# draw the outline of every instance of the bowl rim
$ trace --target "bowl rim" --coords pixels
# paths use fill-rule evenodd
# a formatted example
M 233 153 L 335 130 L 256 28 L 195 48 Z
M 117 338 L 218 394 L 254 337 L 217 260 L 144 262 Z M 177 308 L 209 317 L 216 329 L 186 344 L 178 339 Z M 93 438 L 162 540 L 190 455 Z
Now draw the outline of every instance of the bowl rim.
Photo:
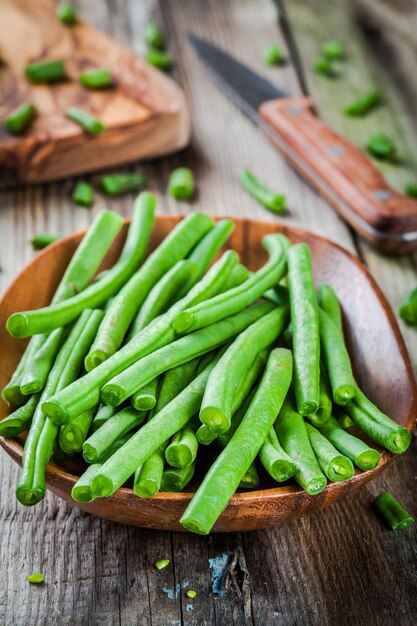
M 411 389 L 411 403 L 409 415 L 403 426 L 412 434 L 417 420 L 417 387 L 407 349 L 391 307 L 376 281 L 366 266 L 353 254 L 331 239 L 299 227 L 252 218 L 217 215 L 213 215 L 213 220 L 229 219 L 242 224 L 247 222 L 267 224 L 278 231 L 290 236 L 293 232 L 300 239 L 312 237 L 335 248 L 357 266 L 365 276 L 382 304 L 401 354 Z M 317 496 L 308 496 L 300 486 L 283 484 L 276 487 L 262 489 L 239 491 L 233 495 L 227 506 L 232 508 L 240 505 L 244 501 L 248 503 L 269 500 L 280 500 L 302 494 L 308 498 L 317 499 Z M 356 468 L 354 476 L 347 481 L 337 482 L 328 482 L 325 488 L 318 496 L 337 492 L 348 492 L 352 489 L 368 482 L 383 470 L 397 455 L 381 448 L 381 457 L 377 467 L 371 470 L 363 471 Z M 64 236 L 41 251 L 22 268 L 0 296 L 0 307 L 20 276 L 24 274 L 33 262 L 72 240 L 83 236 L 89 228 L 85 228 Z M 50 460 L 46 469 L 46 485 L 59 479 L 70 485 L 69 495 L 79 477 Z M 172 501 L 186 505 L 196 492 L 160 492 L 149 499 L 155 502 Z M 0 446 L 17 462 L 21 464 L 23 446 L 17 438 L 0 438 Z M 110 502 L 114 498 L 130 498 L 134 493 L 133 488 L 121 487 L 112 495 L 103 500 Z M 155 222 L 174 222 L 184 218 L 187 214 L 156 215 Z M 88 506 L 71 499 L 75 505 L 87 510 Z M 130 224 L 131 218 L 124 218 L 124 225 Z

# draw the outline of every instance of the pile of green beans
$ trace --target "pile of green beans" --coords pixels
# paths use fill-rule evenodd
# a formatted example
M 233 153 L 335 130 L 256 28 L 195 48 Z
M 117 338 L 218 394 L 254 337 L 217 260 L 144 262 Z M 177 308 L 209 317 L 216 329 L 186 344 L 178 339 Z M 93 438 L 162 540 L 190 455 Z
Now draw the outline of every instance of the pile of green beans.
M 2 395 L 12 410 L 0 424 L 0 437 L 14 437 L 27 431 L 16 498 L 27 506 L 38 503 L 45 496 L 47 463 L 65 464 L 71 456 L 81 454 L 89 465 L 72 489 L 73 500 L 83 503 L 109 496 L 133 478 L 133 492 L 140 498 L 151 498 L 160 492 L 195 491 L 180 521 L 185 528 L 200 535 L 209 533 L 236 490 L 260 488 L 293 480 L 313 498 L 331 482 L 348 481 L 356 472 L 374 470 L 380 462 L 382 447 L 397 455 L 409 448 L 409 431 L 392 420 L 367 398 L 356 382 L 345 339 L 341 305 L 332 286 L 323 284 L 314 289 L 312 252 L 304 242 L 293 245 L 282 235 L 268 235 L 262 240 L 270 259 L 253 274 L 240 262 L 237 253 L 230 249 L 217 257 L 234 229 L 232 220 L 214 221 L 198 211 L 187 217 L 146 257 L 146 252 L 152 233 L 156 200 L 150 193 L 141 193 L 135 201 L 132 221 L 121 255 L 112 268 L 95 276 L 124 220 L 108 210 L 99 215 L 77 249 L 48 307 L 12 314 L 6 325 L 13 337 L 32 337 Z M 215 460 L 201 481 L 202 459 L 210 445 Z M 377 444 L 373 448 L 357 436 L 362 432 Z

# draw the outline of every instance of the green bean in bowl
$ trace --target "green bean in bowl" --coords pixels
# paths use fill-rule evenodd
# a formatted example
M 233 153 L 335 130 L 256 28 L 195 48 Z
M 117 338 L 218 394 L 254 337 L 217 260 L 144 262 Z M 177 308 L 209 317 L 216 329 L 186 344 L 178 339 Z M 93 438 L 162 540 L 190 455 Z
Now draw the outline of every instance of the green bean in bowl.
M 307 243 L 292 243 L 284 234 L 270 233 L 261 240 L 267 261 L 252 273 L 229 246 L 235 224 L 229 219 L 216 222 L 204 213 L 194 212 L 177 223 L 155 249 L 154 242 L 156 198 L 145 191 L 134 200 L 132 219 L 119 257 L 109 270 L 100 271 L 101 262 L 116 240 L 123 220 L 110 210 L 99 214 L 74 253 L 50 304 L 41 308 L 15 312 L 6 320 L 7 331 L 17 340 L 30 338 L 16 369 L 2 392 L 11 410 L 0 423 L 0 436 L 8 439 L 25 435 L 21 471 L 16 490 L 17 499 L 27 507 L 44 499 L 49 463 L 76 463 L 82 470 L 72 488 L 72 499 L 84 505 L 98 498 L 111 497 L 121 488 L 130 489 L 133 498 L 151 499 L 166 491 L 188 493 L 191 499 L 177 520 L 185 530 L 208 535 L 235 492 L 267 489 L 281 484 L 305 491 L 307 498 L 317 498 L 333 484 L 354 481 L 358 475 L 375 470 L 385 453 L 403 454 L 410 444 L 409 431 L 386 415 L 365 394 L 358 383 L 344 332 L 346 315 L 332 286 L 315 284 L 313 255 Z

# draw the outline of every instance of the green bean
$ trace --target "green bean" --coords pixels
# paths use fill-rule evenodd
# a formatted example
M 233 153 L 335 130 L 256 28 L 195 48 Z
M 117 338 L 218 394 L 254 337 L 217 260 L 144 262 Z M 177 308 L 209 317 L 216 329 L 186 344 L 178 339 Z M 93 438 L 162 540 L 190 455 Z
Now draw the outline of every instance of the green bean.
M 62 450 L 69 454 L 73 454 L 82 450 L 83 445 L 86 440 L 94 417 L 95 409 L 90 409 L 69 421 L 69 422 L 60 428 L 59 437 L 59 443 Z
M 140 467 L 135 470 L 133 488 L 136 495 L 142 498 L 147 498 L 152 497 L 160 491 L 162 477 L 165 464 L 164 446 L 163 449 L 159 449 L 152 453 Z
M 210 269 L 200 282 L 196 284 L 182 300 L 177 302 L 168 312 L 153 321 L 149 326 L 132 338 L 130 342 L 118 351 L 115 355 L 61 392 L 50 398 L 43 406 L 46 413 L 58 424 L 63 424 L 70 418 L 96 405 L 100 401 L 99 392 L 103 384 L 135 362 L 140 358 L 173 341 L 175 337 L 171 324 L 173 319 L 179 310 L 190 304 L 210 297 L 221 289 L 230 272 L 231 267 L 235 266 L 237 255 L 232 251 L 228 251 L 222 255 L 221 259 Z
M 321 44 L 321 54 L 326 58 L 333 60 L 339 60 L 343 58 L 344 54 L 343 44 L 341 42 L 334 40 L 329 40 Z
M 79 245 L 68 266 L 52 300 L 53 303 L 57 303 L 73 296 L 85 288 L 95 274 L 114 238 L 123 224 L 123 218 L 114 212 L 103 211 L 96 218 Z M 30 365 L 32 357 L 38 353 L 46 339 L 45 335 L 37 335 L 31 339 L 17 370 L 11 381 L 3 391 L 4 401 L 11 402 L 21 399 L 25 402 L 25 397 L 20 391 L 20 385 L 22 376 L 26 367 Z
M 64 25 L 68 26 L 72 26 L 77 22 L 77 18 L 75 8 L 70 4 L 63 4 L 58 6 L 56 10 L 56 14 L 58 18 Z
M 404 453 L 410 445 L 411 437 L 407 429 L 404 428 L 384 414 L 358 390 L 357 395 L 354 400 L 346 406 L 346 411 L 353 421 L 373 440 L 393 453 L 398 454 Z
M 253 398 L 254 394 L 256 390 L 256 386 L 250 390 L 246 396 L 233 414 L 232 416 L 230 428 L 226 431 L 217 435 L 217 442 L 222 448 L 226 447 L 229 442 L 233 436 L 247 411 Z
M 269 189 L 251 172 L 245 169 L 238 174 L 238 178 L 241 183 L 247 192 L 266 208 L 275 213 L 283 213 L 287 208 L 287 203 L 285 195 L 273 192 Z
M 101 177 L 99 183 L 101 189 L 107 196 L 116 197 L 131 192 L 140 190 L 147 185 L 148 179 L 143 173 L 126 173 L 124 174 L 106 175 Z
M 144 36 L 146 44 L 151 48 L 158 49 L 163 49 L 165 44 L 163 35 L 161 30 L 157 24 L 152 21 L 145 26 Z
M 50 61 L 41 61 L 28 64 L 25 69 L 25 75 L 28 80 L 33 83 L 47 83 L 60 81 L 67 78 L 64 61 L 58 60 L 54 60 Z
M 263 370 L 268 359 L 270 350 L 266 348 L 256 356 L 249 370 L 244 377 L 234 397 L 233 401 L 231 423 L 228 430 L 217 435 L 217 441 L 221 446 L 225 447 L 230 440 L 236 430 L 246 411 L 252 398 L 253 386 L 256 381 Z
M 311 252 L 307 244 L 301 243 L 291 247 L 288 253 L 288 275 L 291 310 L 291 321 L 293 330 L 294 378 L 295 392 L 298 411 L 301 415 L 312 415 L 317 411 L 320 401 L 320 343 L 318 310 L 313 280 Z
M 337 450 L 352 460 L 357 467 L 365 471 L 373 469 L 378 465 L 380 458 L 380 453 L 376 450 L 371 448 L 358 438 L 345 431 L 339 424 L 336 419 L 332 417 L 329 421 L 318 430 L 334 445 Z
M 22 470 L 16 492 L 18 500 L 24 505 L 33 505 L 40 501 L 45 495 L 45 476 L 46 466 L 52 454 L 52 448 L 58 432 L 58 427 L 49 420 L 42 410 L 42 402 L 49 397 L 52 393 L 65 387 L 76 378 L 82 366 L 83 359 L 94 337 L 103 314 L 103 311 L 86 309 L 75 324 L 60 351 L 51 370 L 32 420 L 32 424 L 25 443 L 22 459 Z
M 242 264 L 238 263 L 231 271 L 220 292 L 223 293 L 228 291 L 243 283 L 248 280 L 249 276 L 249 270 Z
M 154 409 L 154 415 L 160 412 L 168 404 L 178 396 L 193 379 L 198 376 L 208 367 L 215 357 L 211 353 L 211 359 L 202 364 L 205 366 L 200 370 L 198 369 L 199 365 L 204 359 L 196 358 L 169 370 L 163 376 L 158 391 L 157 402 Z
M 170 70 L 173 64 L 173 59 L 171 55 L 167 52 L 162 50 L 153 49 L 149 49 L 146 55 L 146 59 L 149 64 L 163 71 L 167 71 Z
M 333 288 L 330 285 L 322 283 L 317 290 L 317 298 L 319 307 L 328 315 L 343 335 L 343 328 L 342 313 L 339 301 Z
M 178 261 L 185 257 L 195 244 L 206 232 L 212 228 L 213 222 L 211 218 L 201 213 L 195 213 L 188 216 L 178 224 L 157 248 L 150 254 L 141 267 L 132 277 L 114 298 L 106 314 L 90 353 L 86 360 L 86 370 L 90 371 L 115 353 L 121 345 L 127 331 L 133 320 L 138 309 L 144 301 L 151 289 L 167 271 L 171 269 Z
M 214 349 L 220 346 L 241 332 L 261 317 L 270 312 L 273 307 L 272 303 L 263 302 L 252 306 L 209 327 L 198 330 L 175 341 L 138 360 L 128 368 L 114 377 L 101 388 L 100 395 L 102 401 L 112 406 L 118 405 L 147 383 L 165 371 Z
M 91 502 L 94 498 L 91 489 L 91 483 L 94 476 L 98 473 L 104 462 L 114 454 L 118 449 L 124 445 L 131 435 L 128 433 L 115 442 L 112 446 L 109 447 L 104 455 L 100 458 L 98 462 L 88 466 L 88 467 L 75 484 L 71 493 L 72 498 L 78 502 L 85 503 Z
M 201 425 L 197 430 L 195 434 L 198 442 L 204 445 L 208 445 L 214 441 L 217 437 L 217 433 L 210 428 L 210 427 L 205 424 L 201 424 Z
M 72 489 L 71 493 L 71 497 L 76 501 L 82 503 L 87 503 L 91 502 L 94 498 L 91 489 L 91 481 L 102 467 L 102 463 L 96 463 L 88 466 L 88 467 L 75 484 Z
M 163 472 L 161 482 L 161 491 L 166 492 L 179 492 L 183 490 L 191 480 L 193 477 L 195 469 L 195 460 L 193 463 L 187 466 L 179 468 L 168 467 Z
M 321 364 L 320 371 L 320 384 L 319 407 L 316 413 L 310 416 L 307 416 L 313 425 L 318 427 L 324 424 L 329 420 L 332 413 L 332 406 L 331 393 L 329 387 L 327 373 Z
M 66 117 L 77 124 L 85 131 L 89 134 L 94 135 L 98 135 L 102 133 L 106 128 L 103 122 L 91 115 L 87 112 L 83 110 L 76 107 L 70 107 L 66 112 Z
M 108 298 L 113 296 L 130 277 L 145 254 L 154 219 L 155 198 L 149 194 L 141 194 L 135 203 L 133 220 L 124 249 L 118 262 L 98 281 L 90 285 L 81 292 L 65 300 L 37 310 L 13 314 L 7 321 L 7 327 L 11 335 L 15 337 L 24 337 L 40 333 L 49 332 L 56 328 L 67 324 L 74 320 L 86 307 L 94 307 L 102 305 Z
M 282 63 L 283 59 L 283 55 L 281 47 L 277 43 L 273 43 L 268 45 L 265 49 L 264 54 L 264 59 L 267 64 L 272 66 L 276 66 Z
M 200 329 L 235 313 L 254 302 L 268 289 L 278 283 L 286 271 L 286 262 L 288 241 L 284 236 L 272 234 L 263 237 L 263 244 L 270 255 L 269 261 L 257 272 L 253 274 L 250 278 L 240 285 L 216 296 L 209 300 L 182 311 L 175 319 L 173 325 L 175 332 L 184 333 Z
M 150 413 L 149 420 L 161 410 L 183 390 L 190 382 L 194 375 L 199 375 L 203 369 L 209 365 L 210 361 L 203 357 L 202 359 L 197 358 L 182 365 L 168 371 L 163 377 L 158 390 L 158 396 L 154 411 Z M 154 452 L 148 458 L 139 469 L 135 471 L 134 484 L 134 491 L 139 497 L 146 498 L 156 495 L 160 489 L 161 482 L 165 461 L 165 450 L 169 443 L 168 439 Z M 199 372 L 198 369 L 200 365 L 204 366 Z M 215 357 L 211 354 L 211 360 Z
M 139 426 L 145 421 L 146 414 L 136 410 L 132 407 L 127 407 L 114 415 L 110 418 L 84 442 L 82 447 L 84 459 L 90 463 L 95 463 L 105 453 L 107 449 L 126 433 Z
M 97 411 L 92 423 L 92 432 L 95 432 L 97 430 L 120 409 L 114 407 L 110 407 L 105 404 L 100 404 Z
M 109 459 L 103 466 L 92 482 L 92 491 L 98 497 L 110 495 L 116 491 L 160 446 L 185 425 L 195 415 L 199 408 L 209 374 L 216 362 L 216 357 L 205 370 L 186 387 L 137 432 L 130 438 L 128 442 Z
M 31 244 L 34 250 L 41 250 L 59 240 L 59 236 L 47 233 L 40 233 L 31 238 Z
M 158 378 L 155 378 L 148 383 L 144 385 L 136 392 L 132 395 L 131 399 L 131 403 L 133 407 L 139 411 L 144 411 L 152 409 L 156 403 L 158 384 Z
M 188 256 L 188 259 L 196 264 L 198 269 L 194 278 L 195 281 L 200 280 L 220 249 L 229 238 L 234 228 L 234 224 L 232 220 L 224 219 L 215 223 L 213 228 L 200 240 Z M 185 284 L 185 288 L 181 291 L 181 295 L 185 295 L 187 288 Z
M 225 350 L 229 344 L 225 344 L 220 350 L 214 350 L 205 354 L 200 358 L 196 358 L 197 366 L 195 372 L 195 376 L 199 375 L 212 361 L 219 352 L 223 354 Z
M 169 177 L 168 186 L 168 192 L 175 200 L 190 200 L 194 194 L 194 179 L 192 171 L 188 168 L 184 167 L 180 167 L 172 171 Z
M 280 444 L 274 428 L 272 426 L 259 452 L 259 458 L 262 464 L 269 474 L 278 482 L 284 482 L 293 476 L 297 470 L 297 466 L 296 465 L 285 452 Z
M 362 95 L 356 100 L 347 105 L 343 110 L 344 114 L 348 116 L 361 116 L 367 113 L 378 104 L 380 103 L 381 99 L 381 94 L 377 91 L 373 90 Z
M 273 302 L 278 305 L 283 305 L 289 303 L 289 295 L 288 288 L 282 285 L 277 285 L 273 288 L 269 289 L 264 293 L 262 297 L 267 299 Z
M 179 430 L 172 438 L 171 441 L 165 451 L 165 459 L 172 467 L 183 468 L 193 463 L 197 455 L 198 447 L 198 442 L 195 434 L 195 430 L 192 426 L 188 425 Z
M 234 398 L 243 378 L 250 368 L 257 354 L 275 341 L 285 327 L 288 317 L 288 306 L 275 309 L 251 325 L 238 336 L 223 356 L 211 374 L 205 391 L 203 401 L 200 410 L 200 420 L 214 431 L 218 433 L 227 431 L 230 427 L 233 403 Z
M 353 376 L 350 360 L 344 341 L 340 307 L 333 291 L 330 286 L 322 286 L 321 294 L 320 298 L 325 302 L 326 308 L 330 311 L 330 315 L 320 308 L 319 313 L 321 344 L 333 394 L 333 399 L 335 403 L 343 406 L 350 402 L 356 393 L 357 386 Z
M 208 534 L 219 516 L 238 487 L 245 474 L 254 460 L 277 416 L 288 390 L 292 375 L 292 356 L 290 351 L 281 348 L 273 350 L 270 354 L 264 374 L 247 412 L 229 443 L 210 468 L 179 522 L 187 529 L 200 534 Z
M 326 486 L 327 482 L 314 453 L 310 442 L 305 423 L 300 414 L 295 411 L 290 403 L 287 400 L 282 408 L 275 425 L 277 436 L 284 450 L 287 454 L 297 466 L 297 470 L 294 476 L 295 479 L 306 492 L 310 495 L 315 495 L 321 492 Z
M 407 297 L 402 303 L 399 310 L 399 315 L 407 324 L 412 325 L 417 325 L 417 288 L 415 288 Z
M 35 116 L 36 114 L 36 110 L 35 106 L 31 103 L 25 103 L 17 108 L 7 115 L 4 121 L 4 125 L 7 130 L 12 133 L 18 135 L 23 133 L 27 128 Z
M 190 260 L 180 260 L 156 282 L 150 291 L 133 322 L 131 330 L 129 333 L 130 338 L 145 327 L 160 314 L 164 312 L 171 304 L 177 300 L 177 295 L 181 289 L 185 284 L 189 284 L 193 281 L 197 273 L 197 267 L 195 263 Z
M 56 329 L 47 336 L 45 341 L 38 351 L 30 361 L 25 368 L 21 378 L 20 388 L 22 393 L 27 396 L 42 390 L 57 355 L 67 335 L 67 330 L 64 326 Z
M 415 182 L 410 182 L 406 184 L 404 188 L 404 192 L 410 197 L 417 198 L 417 183 Z
M 111 73 L 108 69 L 104 68 L 95 68 L 82 72 L 79 76 L 79 82 L 84 86 L 91 89 L 101 89 L 106 88 L 112 85 L 112 77 Z
M 354 468 L 351 460 L 347 457 L 339 453 L 338 451 L 319 430 L 306 423 L 307 432 L 314 452 L 321 468 L 328 479 L 334 482 L 338 482 L 351 479 L 354 474 Z
M 12 413 L 0 421 L 0 436 L 7 438 L 15 437 L 29 428 L 30 424 L 39 401 L 39 394 L 34 394 L 27 400 L 26 404 L 20 407 Z
M 52 300 L 54 304 L 72 297 L 86 288 L 97 271 L 116 236 L 124 224 L 123 218 L 117 213 L 105 210 L 98 214 L 82 239 L 68 265 Z M 122 258 L 125 252 L 132 254 L 137 243 L 129 235 L 126 244 L 122 252 Z M 131 230 L 138 230 L 134 226 L 136 219 L 134 214 Z
M 93 186 L 89 183 L 80 180 L 77 184 L 72 194 L 72 200 L 75 204 L 86 207 L 91 207 L 94 201 L 94 191 Z
M 341 428 L 346 430 L 354 425 L 354 423 L 349 416 L 345 413 L 341 411 L 336 411 L 334 415 L 334 417 Z
M 357 395 L 355 397 L 354 402 L 360 409 L 368 414 L 372 419 L 381 424 L 384 424 L 387 428 L 391 429 L 395 429 L 399 427 L 399 424 L 390 418 L 377 408 L 365 395 L 362 391 L 358 389 Z
M 365 145 L 366 150 L 373 156 L 377 159 L 395 161 L 396 152 L 395 147 L 391 139 L 382 133 L 375 133 L 370 137 Z
M 22 394 L 20 388 L 20 381 L 26 364 L 29 360 L 34 351 L 33 340 L 29 343 L 9 381 L 2 391 L 2 398 L 9 406 L 16 407 L 23 405 L 27 401 L 27 397 Z
M 394 531 L 405 529 L 414 523 L 413 517 L 399 503 L 392 495 L 386 492 L 382 492 L 374 499 L 374 504 L 380 514 L 391 528 Z
M 254 461 L 247 470 L 239 484 L 239 489 L 253 489 L 259 487 L 260 483 L 260 480 L 256 465 Z
M 314 61 L 313 64 L 313 68 L 315 72 L 324 76 L 328 76 L 329 77 L 334 76 L 333 66 L 331 61 L 323 56 L 319 55 Z
M 31 361 L 33 355 L 37 353 L 37 350 L 41 348 L 46 337 L 42 335 L 37 335 L 30 340 L 18 364 L 7 385 L 3 388 L 2 393 L 3 400 L 10 406 L 17 407 L 23 405 L 27 400 L 27 396 L 21 393 L 20 385 L 25 368 Z

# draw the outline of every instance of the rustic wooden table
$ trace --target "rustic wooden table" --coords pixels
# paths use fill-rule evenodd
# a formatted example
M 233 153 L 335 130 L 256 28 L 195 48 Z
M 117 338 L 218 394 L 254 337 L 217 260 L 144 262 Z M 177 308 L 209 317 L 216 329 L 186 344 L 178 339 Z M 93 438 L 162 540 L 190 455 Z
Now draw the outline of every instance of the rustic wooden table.
M 141 626 L 282 625 L 415 624 L 417 527 L 397 533 L 387 530 L 374 513 L 369 502 L 383 488 L 393 492 L 417 518 L 416 483 L 417 467 L 415 441 L 410 450 L 369 486 L 327 509 L 273 530 L 205 537 L 149 531 L 112 524 L 80 512 L 50 495 L 34 509 L 23 509 L 13 496 L 18 469 L 4 453 L 0 455 L 1 496 L 0 521 L 0 624 L 10 626 L 100 625 Z M 403 78 L 416 42 L 406 34 L 416 32 L 416 4 L 411 1 L 398 3 L 389 18 L 393 26 L 387 39 L 360 25 L 357 17 L 386 27 L 388 4 L 356 0 L 355 7 L 341 0 L 298 0 L 279 4 L 280 22 L 271 0 L 166 0 L 162 2 L 123 0 L 92 1 L 77 0 L 79 14 L 139 54 L 143 53 L 142 31 L 151 14 L 163 24 L 176 62 L 175 76 L 187 92 L 193 118 L 193 144 L 183 154 L 139 167 L 150 176 L 152 190 L 158 193 L 160 213 L 185 213 L 198 209 L 211 213 L 277 219 L 255 205 L 241 190 L 235 179 L 237 170 L 246 166 L 260 173 L 266 182 L 288 194 L 290 213 L 284 220 L 325 235 L 357 253 L 369 267 L 395 310 L 403 297 L 416 284 L 417 254 L 398 259 L 382 257 L 354 235 L 323 200 L 307 187 L 268 144 L 257 129 L 226 100 L 202 69 L 185 40 L 190 29 L 224 46 L 293 94 L 310 91 L 324 120 L 361 146 L 374 129 L 393 136 L 402 158 L 401 165 L 383 167 L 389 180 L 401 189 L 405 181 L 416 180 L 417 134 L 412 115 L 415 110 L 416 77 Z M 33 255 L 28 241 L 33 233 L 45 230 L 62 235 L 89 224 L 97 212 L 106 206 L 129 215 L 131 198 L 110 201 L 99 196 L 92 211 L 74 207 L 69 199 L 74 180 L 39 187 L 2 193 L 0 217 L 0 285 L 2 290 Z M 193 167 L 199 185 L 198 199 L 190 205 L 178 204 L 165 194 L 168 172 L 180 163 Z M 310 70 L 321 40 L 339 38 L 346 44 L 347 60 L 340 65 L 338 78 L 331 80 L 316 75 Z M 342 104 L 376 84 L 384 94 L 384 106 L 360 121 L 341 116 Z M 265 68 L 261 57 L 265 44 L 278 38 L 286 49 L 288 62 L 278 69 Z M 225 556 L 225 595 L 213 595 L 209 559 Z M 414 365 L 417 346 L 417 332 L 401 325 Z M 34 570 L 45 573 L 46 585 L 35 587 L 24 581 Z M 159 573 L 153 565 L 160 558 L 171 558 L 171 566 Z M 187 585 L 198 593 L 192 602 L 185 595 Z

